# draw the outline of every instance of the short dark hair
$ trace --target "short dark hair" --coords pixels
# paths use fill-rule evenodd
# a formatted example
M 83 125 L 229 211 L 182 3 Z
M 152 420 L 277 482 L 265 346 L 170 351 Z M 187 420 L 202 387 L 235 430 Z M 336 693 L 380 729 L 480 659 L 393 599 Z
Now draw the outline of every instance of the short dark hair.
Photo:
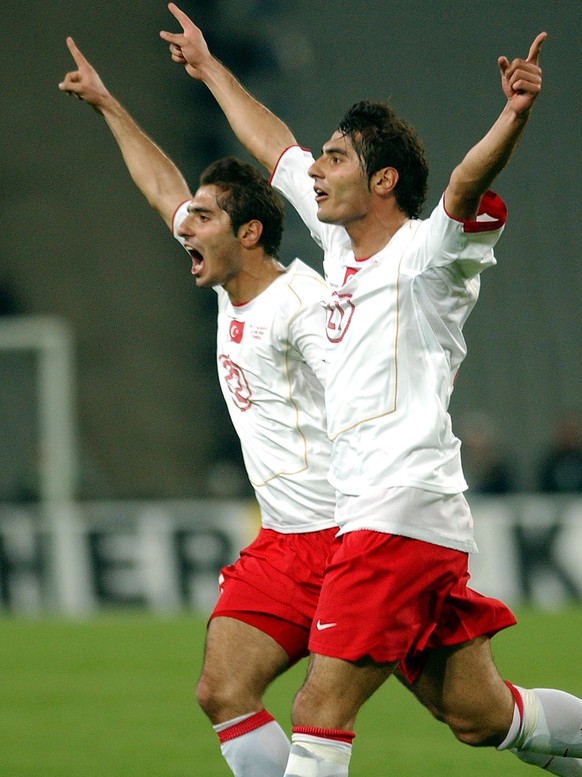
M 259 170 L 252 165 L 233 157 L 225 157 L 209 165 L 200 176 L 200 186 L 215 185 L 222 193 L 217 199 L 218 204 L 230 217 L 234 234 L 238 232 L 240 226 L 255 218 L 262 223 L 263 231 L 258 242 L 268 255 L 277 258 L 283 233 L 284 210 L 282 201 Z
M 417 218 L 420 214 L 426 197 L 428 173 L 428 168 L 423 145 L 414 127 L 402 118 L 398 117 L 392 107 L 386 103 L 362 101 L 353 105 L 347 112 L 338 126 L 338 131 L 349 137 L 362 165 L 369 182 L 375 172 L 385 167 L 392 167 L 397 170 L 399 177 L 394 192 L 399 207 L 411 218 Z

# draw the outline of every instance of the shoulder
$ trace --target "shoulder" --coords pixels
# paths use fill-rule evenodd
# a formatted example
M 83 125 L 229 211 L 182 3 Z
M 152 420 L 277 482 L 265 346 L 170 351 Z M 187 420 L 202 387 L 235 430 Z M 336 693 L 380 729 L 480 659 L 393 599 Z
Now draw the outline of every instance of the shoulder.
M 298 145 L 295 145 L 285 149 L 277 161 L 270 176 L 270 183 L 276 187 L 280 179 L 285 177 L 286 173 L 293 171 L 305 171 L 310 167 L 314 160 L 312 153 L 309 149 L 303 148 Z
M 178 234 L 178 230 L 181 225 L 185 219 L 188 215 L 188 207 L 191 200 L 186 200 L 176 206 L 172 219 L 172 229 L 174 237 L 181 242 L 183 242 Z
M 306 264 L 301 259 L 296 258 L 289 266 L 285 275 L 286 285 L 290 293 L 299 296 L 301 300 L 308 302 L 314 300 L 321 301 L 326 289 L 326 284 L 322 276 L 315 270 Z

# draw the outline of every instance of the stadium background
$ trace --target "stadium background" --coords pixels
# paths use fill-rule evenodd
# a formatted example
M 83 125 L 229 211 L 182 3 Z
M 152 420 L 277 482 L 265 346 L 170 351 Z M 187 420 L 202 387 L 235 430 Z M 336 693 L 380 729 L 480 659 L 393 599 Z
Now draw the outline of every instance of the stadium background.
M 72 63 L 64 39 L 71 33 L 108 86 L 179 165 L 193 186 L 202 167 L 219 155 L 240 151 L 207 91 L 171 62 L 157 31 L 178 28 L 163 2 L 103 3 L 63 0 L 57 4 L 6 0 L 0 6 L 0 67 L 4 108 L 0 126 L 0 283 L 11 286 L 25 313 L 57 315 L 70 323 L 75 339 L 76 415 L 82 471 L 77 490 L 83 498 L 201 497 L 212 491 L 213 463 L 239 459 L 213 370 L 214 304 L 213 293 L 196 290 L 188 274 L 188 260 L 130 182 L 112 137 L 99 116 L 60 93 L 56 86 Z M 266 0 L 184 0 L 183 6 L 202 27 L 215 50 L 254 93 L 288 121 L 302 144 L 318 151 L 349 104 L 360 98 L 391 99 L 397 110 L 414 123 L 425 141 L 431 168 L 428 208 L 436 203 L 452 167 L 489 126 L 503 104 L 496 65 L 498 54 L 525 55 L 534 34 L 545 28 L 549 36 L 542 52 L 545 90 L 510 168 L 496 183 L 509 207 L 509 222 L 498 249 L 499 267 L 484 274 L 482 296 L 466 328 L 470 353 L 461 371 L 452 405 L 454 422 L 475 408 L 489 411 L 499 424 L 526 488 L 531 484 L 534 464 L 550 435 L 556 414 L 581 402 L 582 352 L 580 325 L 582 227 L 579 216 L 581 87 L 579 73 L 582 6 L 578 0 L 488 2 L 326 3 L 315 0 L 277 3 Z M 298 254 L 317 267 L 319 252 L 290 212 L 283 261 Z M 0 480 L 6 493 L 15 484 Z

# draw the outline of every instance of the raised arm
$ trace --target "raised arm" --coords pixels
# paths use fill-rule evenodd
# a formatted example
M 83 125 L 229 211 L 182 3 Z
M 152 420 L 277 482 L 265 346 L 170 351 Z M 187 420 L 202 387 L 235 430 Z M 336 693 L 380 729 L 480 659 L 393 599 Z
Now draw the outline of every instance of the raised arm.
M 470 220 L 476 216 L 481 197 L 508 162 L 528 121 L 533 104 L 541 90 L 542 81 L 541 70 L 538 64 L 541 46 L 546 37 L 546 33 L 542 31 L 533 41 L 526 59 L 515 59 L 510 63 L 506 57 L 500 57 L 498 61 L 503 92 L 507 98 L 507 102 L 500 115 L 486 135 L 470 150 L 462 161 L 453 171 L 445 193 L 445 204 L 447 212 L 454 218 L 461 220 Z
M 59 85 L 59 89 L 88 103 L 104 118 L 118 144 L 132 179 L 144 195 L 151 206 L 160 213 L 168 227 L 172 229 L 172 217 L 177 206 L 191 197 L 189 187 L 177 167 L 152 140 L 144 133 L 124 107 L 110 93 L 95 70 L 80 51 L 71 37 L 68 37 L 66 43 L 78 69 L 67 73 L 64 79 Z
M 272 172 L 282 152 L 296 141 L 290 129 L 277 117 L 247 92 L 230 71 L 211 54 L 200 29 L 172 2 L 167 6 L 182 28 L 182 33 L 160 32 L 160 37 L 170 44 L 170 50 L 173 61 L 183 64 L 190 77 L 201 81 L 209 88 L 225 115 L 236 136 L 249 153 L 259 161 L 268 171 Z

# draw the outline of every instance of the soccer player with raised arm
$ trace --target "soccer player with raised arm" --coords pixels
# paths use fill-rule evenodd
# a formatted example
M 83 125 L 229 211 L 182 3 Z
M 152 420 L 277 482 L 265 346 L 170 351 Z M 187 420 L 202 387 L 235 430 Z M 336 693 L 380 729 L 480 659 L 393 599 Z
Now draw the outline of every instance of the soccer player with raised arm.
M 191 272 L 198 287 L 215 289 L 218 299 L 217 357 L 218 375 L 228 410 L 241 442 L 246 468 L 260 507 L 262 526 L 256 540 L 241 552 L 239 560 L 221 571 L 219 599 L 209 621 L 203 666 L 197 686 L 197 699 L 216 730 L 223 755 L 236 777 L 281 777 L 288 759 L 291 742 L 263 705 L 263 693 L 274 678 L 307 653 L 307 642 L 326 563 L 334 547 L 337 525 L 334 520 L 335 495 L 327 479 L 331 449 L 325 427 L 323 382 L 324 378 L 323 278 L 297 258 L 286 268 L 277 260 L 283 225 L 283 204 L 262 173 L 253 166 L 233 158 L 218 160 L 202 173 L 199 186 L 193 195 L 177 167 L 138 126 L 124 107 L 114 98 L 71 38 L 66 41 L 76 66 L 59 85 L 60 90 L 86 101 L 103 117 L 117 142 L 133 181 L 191 256 Z
M 272 184 L 291 201 L 324 251 L 324 268 L 328 286 L 326 305 L 327 360 L 326 406 L 332 447 L 331 480 L 336 489 L 341 544 L 328 566 L 309 642 L 312 654 L 307 677 L 294 702 L 292 747 L 286 777 L 344 777 L 348 774 L 354 723 L 359 709 L 391 674 L 397 674 L 435 717 L 447 723 L 461 743 L 511 750 L 522 760 L 564 777 L 582 774 L 582 700 L 557 689 L 524 689 L 501 679 L 492 659 L 489 637 L 516 621 L 505 604 L 468 588 L 467 558 L 475 548 L 458 443 L 447 410 L 456 375 L 466 351 L 462 328 L 478 297 L 480 272 L 496 263 L 493 250 L 503 230 L 507 209 L 490 187 L 509 160 L 528 121 L 542 84 L 539 56 L 546 33 L 537 35 L 526 58 L 498 60 L 505 105 L 490 129 L 453 170 L 440 201 L 426 219 L 421 219 L 428 169 L 420 139 L 413 128 L 384 103 L 360 102 L 350 108 L 316 158 L 299 146 L 289 128 L 249 94 L 210 52 L 199 28 L 173 4 L 168 7 L 183 29 L 180 33 L 161 32 L 174 60 L 211 90 L 241 142 L 270 171 Z

